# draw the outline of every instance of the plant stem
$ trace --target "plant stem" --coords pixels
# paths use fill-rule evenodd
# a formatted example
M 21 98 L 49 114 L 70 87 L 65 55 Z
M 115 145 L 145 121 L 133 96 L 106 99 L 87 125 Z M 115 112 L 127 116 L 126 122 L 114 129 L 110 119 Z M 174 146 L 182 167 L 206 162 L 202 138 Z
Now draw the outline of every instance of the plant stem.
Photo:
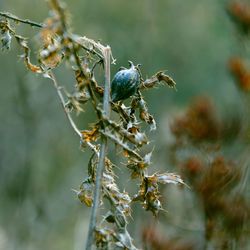
M 28 20 L 29 19 L 22 19 L 15 16 L 11 14 L 6 12 L 1 12 L 0 10 L 0 16 L 2 16 L 6 18 L 14 20 L 14 21 L 23 23 L 33 26 L 37 27 L 42 28 L 46 25 L 38 23 Z
M 77 135 L 81 137 L 81 133 L 74 122 L 70 114 L 70 113 L 65 110 L 65 101 L 60 89 L 60 88 L 57 83 L 56 79 L 54 75 L 50 70 L 48 73 L 50 78 L 53 82 L 55 87 L 61 103 L 65 112 L 66 115 L 72 127 Z
M 98 207 L 100 199 L 101 193 L 102 180 L 103 172 L 105 164 L 105 159 L 107 147 L 107 140 L 103 135 L 102 138 L 99 161 L 97 166 L 96 175 L 95 186 L 93 204 L 90 221 L 89 228 L 87 244 L 86 248 L 87 250 L 91 250 L 94 242 L 95 231 L 96 227 L 97 217 Z M 103 109 L 103 116 L 108 119 L 109 119 L 110 113 L 110 59 L 111 51 L 109 46 L 107 46 L 104 51 L 104 86 Z
M 77 135 L 82 139 L 82 134 L 78 128 L 77 127 L 70 114 L 70 112 L 65 109 L 65 105 L 66 103 L 64 99 L 63 95 L 54 75 L 51 70 L 48 73 L 50 78 L 53 82 L 54 86 L 55 87 L 61 103 L 63 107 L 65 113 L 70 123 L 70 124 Z M 89 147 L 96 153 L 97 157 L 99 157 L 99 153 L 96 147 L 92 143 L 88 142 L 86 142 Z

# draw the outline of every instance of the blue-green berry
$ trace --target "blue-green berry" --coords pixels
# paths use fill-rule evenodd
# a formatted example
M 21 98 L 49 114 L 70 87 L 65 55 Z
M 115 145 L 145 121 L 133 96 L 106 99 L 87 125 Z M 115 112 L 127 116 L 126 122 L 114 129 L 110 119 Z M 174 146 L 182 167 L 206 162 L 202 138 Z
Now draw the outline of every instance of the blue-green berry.
M 126 99 L 133 95 L 138 91 L 140 80 L 140 78 L 137 70 L 133 63 L 129 61 L 130 67 L 131 65 L 130 69 L 124 69 L 116 73 L 111 83 L 111 96 L 112 102 L 115 102 Z

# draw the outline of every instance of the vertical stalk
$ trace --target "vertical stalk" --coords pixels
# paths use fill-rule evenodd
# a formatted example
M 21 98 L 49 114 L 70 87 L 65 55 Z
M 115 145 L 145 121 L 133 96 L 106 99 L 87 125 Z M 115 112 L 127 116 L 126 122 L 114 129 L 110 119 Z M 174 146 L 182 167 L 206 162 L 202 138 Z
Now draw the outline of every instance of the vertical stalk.
M 105 164 L 105 159 L 107 147 L 107 140 L 103 135 L 101 139 L 102 140 L 101 144 L 99 160 L 97 167 L 96 174 L 95 186 L 93 204 L 90 221 L 88 235 L 86 250 L 91 250 L 94 242 L 95 231 L 97 219 L 98 206 L 99 204 L 101 193 L 101 188 L 103 172 Z M 109 46 L 107 46 L 104 50 L 104 87 L 103 108 L 104 114 L 102 114 L 108 118 L 109 118 L 110 112 L 110 104 L 109 100 L 110 96 L 110 57 L 111 51 Z

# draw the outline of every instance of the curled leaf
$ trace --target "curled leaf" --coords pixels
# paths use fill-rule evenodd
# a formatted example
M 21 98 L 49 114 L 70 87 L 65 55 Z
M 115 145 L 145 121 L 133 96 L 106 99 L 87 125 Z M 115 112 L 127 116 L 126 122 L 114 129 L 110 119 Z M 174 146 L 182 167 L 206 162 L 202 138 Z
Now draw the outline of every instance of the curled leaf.
M 33 65 L 30 61 L 30 50 L 27 44 L 27 43 L 26 39 L 20 36 L 16 35 L 15 36 L 15 37 L 19 45 L 23 48 L 24 52 L 24 54 L 20 56 L 23 58 L 24 58 L 25 63 L 27 68 L 37 73 L 43 73 L 43 71 L 41 67 L 39 66 Z
M 148 181 L 152 182 L 165 184 L 169 183 L 176 184 L 184 184 L 184 182 L 179 175 L 176 175 L 172 173 L 166 173 L 168 172 L 161 174 L 156 173 L 150 176 L 147 176 Z
M 160 71 L 154 75 L 149 79 L 146 80 L 140 84 L 139 88 L 142 89 L 146 89 L 154 87 L 156 84 L 160 84 L 161 81 L 164 81 L 169 87 L 174 88 L 175 88 L 176 84 L 174 80 L 169 76 L 164 73 L 165 72 Z
M 93 202 L 93 196 L 94 188 L 94 184 L 88 180 L 86 180 L 81 184 L 80 189 L 77 193 L 77 196 L 81 203 L 85 203 L 88 207 L 91 207 Z
M 85 130 L 82 132 L 82 137 L 84 141 L 88 142 L 92 141 L 96 141 L 99 136 L 100 136 L 99 129 L 99 125 L 95 125 L 91 131 Z

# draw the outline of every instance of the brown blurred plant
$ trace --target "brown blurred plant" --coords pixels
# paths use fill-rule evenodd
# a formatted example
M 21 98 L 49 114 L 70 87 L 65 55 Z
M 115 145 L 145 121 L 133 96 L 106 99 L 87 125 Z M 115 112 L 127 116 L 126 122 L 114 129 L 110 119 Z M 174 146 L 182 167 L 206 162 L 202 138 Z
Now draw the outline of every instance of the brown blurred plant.
M 216 110 L 215 110 L 211 100 L 207 97 L 199 97 L 194 99 L 187 110 L 184 114 L 178 116 L 171 125 L 171 130 L 174 135 L 180 140 L 185 139 L 189 139 L 195 142 L 205 141 L 218 139 L 220 134 L 220 124 L 216 116 Z
M 250 90 L 250 69 L 248 69 L 244 62 L 238 57 L 232 57 L 229 62 L 229 68 L 233 75 L 239 87 L 244 91 L 249 92 Z
M 219 115 L 216 111 L 215 107 L 209 99 L 200 97 L 194 99 L 184 113 L 176 116 L 171 126 L 172 131 L 176 138 L 176 142 L 172 148 L 173 152 L 172 162 L 179 170 L 184 179 L 190 186 L 202 205 L 204 216 L 205 240 L 206 244 L 212 244 L 216 247 L 224 249 L 231 248 L 234 240 L 240 246 L 245 244 L 246 235 L 249 224 L 249 213 L 250 205 L 244 194 L 239 189 L 247 176 L 244 176 L 245 170 L 241 166 L 221 152 L 221 145 L 227 134 L 223 130 L 225 122 L 221 117 L 218 122 Z M 186 151 L 183 158 L 178 152 Z
M 191 241 L 187 239 L 180 237 L 171 238 L 164 235 L 158 230 L 157 229 L 156 225 L 150 224 L 148 225 L 144 225 L 142 229 L 142 238 L 145 250 L 150 250 L 148 249 L 157 250 L 192 250 L 196 249 L 194 242 Z
M 249 34 L 250 30 L 250 7 L 249 2 L 243 1 L 233 1 L 228 7 L 227 9 L 229 14 L 236 23 L 240 29 L 241 30 L 246 34 Z

